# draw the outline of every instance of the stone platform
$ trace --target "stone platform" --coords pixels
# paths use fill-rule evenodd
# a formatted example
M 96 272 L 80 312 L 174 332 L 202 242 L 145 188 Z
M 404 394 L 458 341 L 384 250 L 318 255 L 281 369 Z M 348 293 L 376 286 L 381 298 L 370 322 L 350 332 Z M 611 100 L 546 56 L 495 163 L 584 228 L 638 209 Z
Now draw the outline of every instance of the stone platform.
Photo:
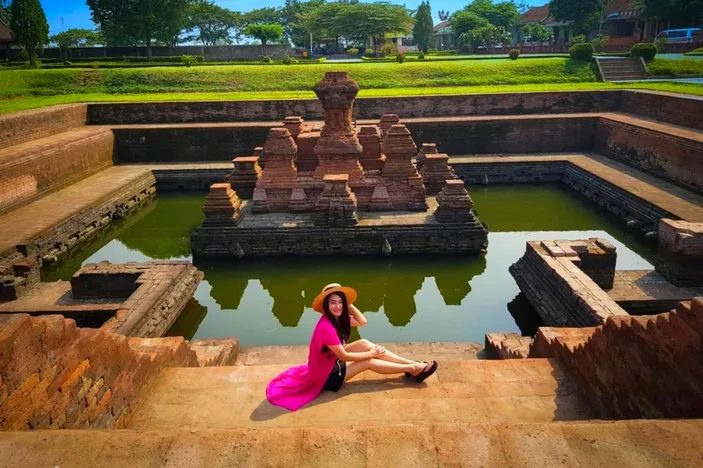
M 648 270 L 621 270 L 615 272 L 613 288 L 607 291 L 608 295 L 620 306 L 631 314 L 651 314 L 665 312 L 674 309 L 679 302 L 689 300 L 694 297 L 703 297 L 703 288 L 681 288 L 672 284 L 656 271 Z
M 315 225 L 313 213 L 289 213 L 252 214 L 252 201 L 244 200 L 241 205 L 242 217 L 237 225 L 228 220 L 208 222 L 194 230 L 191 236 L 191 247 L 194 257 L 204 258 L 213 257 L 254 257 L 280 255 L 321 255 L 330 254 L 363 255 L 469 253 L 480 253 L 487 248 L 487 230 L 481 222 L 439 223 L 434 215 L 438 202 L 433 198 L 426 198 L 430 209 L 426 212 L 358 212 L 358 225 L 345 227 L 332 227 Z

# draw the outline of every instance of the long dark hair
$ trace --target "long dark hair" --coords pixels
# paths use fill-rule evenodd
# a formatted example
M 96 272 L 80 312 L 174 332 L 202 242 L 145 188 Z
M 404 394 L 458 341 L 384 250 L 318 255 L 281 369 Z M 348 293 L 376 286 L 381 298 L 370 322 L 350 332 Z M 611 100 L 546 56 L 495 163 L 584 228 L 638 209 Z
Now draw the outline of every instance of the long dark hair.
M 351 326 L 347 300 L 345 294 L 340 292 L 329 293 L 324 299 L 323 304 L 324 313 L 327 318 L 334 326 L 341 341 L 346 342 L 350 338 Z M 342 313 L 338 319 L 330 312 L 329 305 L 329 300 L 332 294 L 336 294 L 340 296 L 342 301 L 343 307 Z

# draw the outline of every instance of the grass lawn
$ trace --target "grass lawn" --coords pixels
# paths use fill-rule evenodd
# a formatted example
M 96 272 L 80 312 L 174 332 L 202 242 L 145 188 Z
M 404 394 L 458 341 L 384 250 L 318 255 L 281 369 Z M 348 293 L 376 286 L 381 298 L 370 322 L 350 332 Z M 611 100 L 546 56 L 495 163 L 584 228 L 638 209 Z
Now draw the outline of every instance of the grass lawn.
M 623 85 L 598 82 L 594 67 L 591 63 L 562 58 L 537 58 L 528 60 L 490 60 L 394 63 L 336 63 L 308 64 L 304 66 L 266 65 L 259 66 L 245 65 L 181 68 L 158 67 L 137 69 L 78 69 L 0 70 L 0 113 L 64 103 L 126 101 L 208 100 L 275 99 L 313 98 L 312 87 L 330 70 L 349 71 L 362 88 L 360 96 L 387 96 L 453 94 L 636 88 L 703 95 L 703 86 L 691 84 L 659 83 L 639 83 Z M 648 66 L 658 75 L 677 73 L 703 76 L 703 61 L 698 74 L 698 65 L 680 64 L 689 61 L 655 60 Z
M 0 100 L 0 114 L 54 105 L 85 102 L 140 102 L 206 100 L 262 100 L 285 99 L 311 99 L 316 97 L 312 91 L 265 91 L 261 92 L 212 92 L 166 93 L 114 94 L 101 93 L 95 94 L 69 94 L 53 96 L 37 96 Z M 425 95 L 497 93 L 580 90 L 625 89 L 643 89 L 703 96 L 703 85 L 664 82 L 617 84 L 595 82 L 591 83 L 543 84 L 480 86 L 373 89 L 361 89 L 359 97 L 383 97 Z

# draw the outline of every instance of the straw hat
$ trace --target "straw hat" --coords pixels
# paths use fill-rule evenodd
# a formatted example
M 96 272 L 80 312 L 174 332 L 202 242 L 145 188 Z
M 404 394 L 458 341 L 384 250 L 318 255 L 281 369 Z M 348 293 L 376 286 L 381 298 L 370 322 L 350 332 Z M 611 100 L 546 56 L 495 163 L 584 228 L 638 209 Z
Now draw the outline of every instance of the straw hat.
M 324 301 L 327 296 L 333 293 L 340 292 L 344 294 L 348 304 L 352 304 L 357 299 L 357 292 L 353 288 L 341 286 L 339 283 L 332 283 L 325 286 L 319 294 L 313 299 L 312 306 L 313 310 L 320 313 L 324 313 Z

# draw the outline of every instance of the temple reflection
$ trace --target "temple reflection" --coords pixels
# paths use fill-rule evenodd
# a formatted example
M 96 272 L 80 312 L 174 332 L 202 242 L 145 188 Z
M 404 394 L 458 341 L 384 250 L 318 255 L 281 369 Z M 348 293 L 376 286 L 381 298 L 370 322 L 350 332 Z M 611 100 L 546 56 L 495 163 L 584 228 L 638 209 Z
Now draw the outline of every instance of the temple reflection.
M 196 265 L 205 273 L 205 279 L 212 286 L 211 297 L 224 309 L 233 310 L 238 308 L 250 280 L 257 279 L 272 298 L 272 313 L 283 327 L 297 327 L 306 309 L 310 309 L 314 298 L 327 283 L 336 282 L 354 287 L 360 293 L 355 305 L 364 313 L 383 311 L 392 326 L 400 327 L 408 325 L 417 311 L 416 295 L 427 278 L 433 278 L 446 306 L 458 306 L 470 292 L 473 278 L 483 273 L 486 267 L 485 255 L 448 258 L 400 258 L 392 259 L 364 258 L 332 258 L 318 259 L 304 258 L 268 259 L 241 262 L 234 266 L 219 262 Z
M 193 337 L 207 314 L 207 308 L 199 303 L 194 297 L 187 304 L 178 318 L 166 335 L 167 336 L 182 336 L 189 341 Z
M 541 319 L 536 313 L 523 294 L 519 293 L 507 305 L 507 309 L 514 319 L 516 324 L 520 330 L 522 336 L 534 336 L 536 333 L 539 327 L 544 325 Z

